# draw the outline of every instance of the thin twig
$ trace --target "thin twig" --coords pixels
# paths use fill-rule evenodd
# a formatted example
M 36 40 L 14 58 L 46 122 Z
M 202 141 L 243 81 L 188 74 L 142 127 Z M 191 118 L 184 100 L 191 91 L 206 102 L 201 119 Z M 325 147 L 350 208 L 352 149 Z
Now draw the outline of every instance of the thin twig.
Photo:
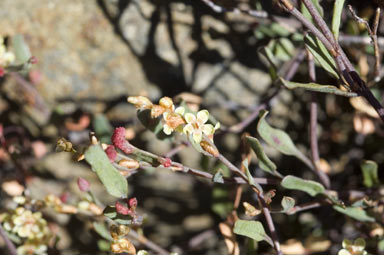
M 264 11 L 251 10 L 247 10 L 234 7 L 235 8 L 226 8 L 218 5 L 212 1 L 208 0 L 200 0 L 203 2 L 215 12 L 220 13 L 233 13 L 238 14 L 243 13 L 253 17 L 260 18 L 266 18 L 268 17 L 268 13 Z
M 17 255 L 17 250 L 15 246 L 9 238 L 2 226 L 2 224 L 0 224 L 0 235 L 3 239 L 10 253 L 10 255 Z
M 256 193 L 261 204 L 263 213 L 267 223 L 275 249 L 278 255 L 282 255 L 282 253 L 280 245 L 274 224 L 268 205 L 265 200 L 263 193 L 262 194 L 261 190 L 258 190 L 256 186 L 252 186 L 253 189 Z M 248 180 L 244 173 L 221 154 L 219 154 L 218 159 L 232 171 L 238 175 L 244 180 L 246 181 Z
M 354 18 L 357 22 L 363 24 L 366 28 L 369 34 L 371 39 L 371 43 L 373 43 L 374 49 L 375 60 L 374 73 L 374 78 L 375 82 L 381 81 L 380 80 L 380 54 L 377 33 L 379 23 L 380 15 L 380 8 L 377 8 L 372 30 L 368 22 L 362 18 L 359 17 L 354 10 L 351 5 L 348 5 L 349 10 Z
M 157 254 L 165 255 L 169 255 L 172 254 L 161 247 L 151 241 L 144 236 L 139 234 L 135 231 L 132 228 L 127 235 L 131 238 L 134 239 L 135 239 L 149 249 L 153 251 Z
M 328 176 L 317 167 L 320 161 L 318 146 L 317 129 L 317 115 L 318 111 L 317 96 L 315 92 L 312 92 L 311 98 L 310 109 L 310 135 L 311 155 L 312 163 L 314 167 L 314 170 L 321 181 L 325 186 L 328 190 L 330 187 L 330 181 Z M 308 64 L 309 76 L 310 82 L 316 82 L 316 78 L 315 65 L 314 61 L 313 56 L 309 51 L 307 51 L 308 57 Z

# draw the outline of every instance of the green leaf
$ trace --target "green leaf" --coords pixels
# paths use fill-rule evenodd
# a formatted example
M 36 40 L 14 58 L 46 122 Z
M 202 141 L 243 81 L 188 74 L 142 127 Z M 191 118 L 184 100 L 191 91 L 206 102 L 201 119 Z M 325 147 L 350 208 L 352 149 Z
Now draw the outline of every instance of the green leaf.
M 109 241 L 113 241 L 112 237 L 111 236 L 109 231 L 105 225 L 105 224 L 100 223 L 96 222 L 93 222 L 93 225 L 94 229 L 100 236 Z
M 103 143 L 110 143 L 110 140 L 113 133 L 113 128 L 110 123 L 108 119 L 106 118 L 104 114 L 97 114 L 95 115 L 94 116 L 92 122 L 93 129 L 96 135 L 100 140 Z
M 265 231 L 261 222 L 257 221 L 237 220 L 234 227 L 234 233 L 251 238 L 257 241 L 261 241 L 266 240 L 269 238 L 265 232 Z
M 12 45 L 13 51 L 15 55 L 15 64 L 18 65 L 27 63 L 29 59 L 30 59 L 32 55 L 31 54 L 30 49 L 28 45 L 25 41 L 23 36 L 19 34 L 16 34 L 12 39 Z
M 288 175 L 282 180 L 281 184 L 284 188 L 294 190 L 299 190 L 305 192 L 311 196 L 316 196 L 317 194 L 321 194 L 325 192 L 325 189 L 323 185 L 317 182 L 308 180 L 301 179 L 301 178 L 290 175 Z
M 289 210 L 291 210 L 295 205 L 295 200 L 293 198 L 286 196 L 284 196 L 281 202 L 281 204 L 283 208 L 283 212 L 289 212 Z
M 311 53 L 314 57 L 317 63 L 319 64 L 328 72 L 333 76 L 338 79 L 339 77 L 336 66 L 336 64 L 333 58 L 328 51 L 322 42 L 317 38 L 311 34 L 310 34 L 306 36 L 305 35 L 304 41 L 307 48 Z
M 259 161 L 258 162 L 261 169 L 271 174 L 282 178 L 282 175 L 277 171 L 277 167 L 276 166 L 268 157 L 265 153 L 258 139 L 250 136 L 246 137 L 250 144 L 252 149 L 255 153 Z
M 363 175 L 364 181 L 363 179 L 363 183 L 366 187 L 370 187 L 369 188 L 379 184 L 378 173 L 378 167 L 376 162 L 368 160 L 366 160 L 361 163 L 361 168 Z
M 289 89 L 303 88 L 303 89 L 316 92 L 332 94 L 340 96 L 351 97 L 357 97 L 358 95 L 357 93 L 353 92 L 344 91 L 332 85 L 322 85 L 315 83 L 300 83 L 288 81 L 282 78 L 279 79 L 284 86 Z
M 375 222 L 375 219 L 372 217 L 368 215 L 366 211 L 359 207 L 348 207 L 344 208 L 337 206 L 333 206 L 333 208 L 337 211 L 346 215 L 359 221 L 368 222 Z
M 341 16 L 345 0 L 335 0 L 334 5 L 332 20 L 332 32 L 334 36 L 336 41 L 338 41 L 339 32 L 340 30 L 340 26 Z
M 283 131 L 272 127 L 266 122 L 265 118 L 268 113 L 269 112 L 265 110 L 261 110 L 259 114 L 260 119 L 257 125 L 257 130 L 260 136 L 263 138 L 265 142 L 284 154 L 294 156 L 301 160 L 308 166 L 312 169 L 313 167 L 311 162 L 304 154 L 300 152 L 294 144 L 289 136 Z
M 148 129 L 154 133 L 158 139 L 163 140 L 170 137 L 172 135 L 166 135 L 163 131 L 163 125 L 159 118 L 152 118 L 151 115 L 151 110 L 149 109 L 145 109 L 143 110 L 138 110 L 137 114 L 138 118 L 143 125 Z
M 123 198 L 127 197 L 128 189 L 128 185 L 127 181 L 113 166 L 110 162 L 109 159 L 103 150 L 99 145 L 91 145 L 85 153 L 85 158 L 87 162 L 91 165 L 92 169 L 98 176 L 101 181 L 105 187 L 108 193 L 116 197 Z
M 248 182 L 250 185 L 254 185 L 254 181 L 253 177 L 250 172 L 249 170 L 248 163 L 248 159 L 245 159 L 242 163 L 242 164 L 244 167 L 246 171 L 247 179 L 248 177 Z
M 278 78 L 277 71 L 277 61 L 270 48 L 268 47 L 263 47 L 258 51 L 263 60 L 264 59 L 265 59 L 264 64 L 265 64 L 269 67 L 269 71 L 271 78 L 272 82 L 273 81 Z M 265 63 L 266 62 L 268 63 Z

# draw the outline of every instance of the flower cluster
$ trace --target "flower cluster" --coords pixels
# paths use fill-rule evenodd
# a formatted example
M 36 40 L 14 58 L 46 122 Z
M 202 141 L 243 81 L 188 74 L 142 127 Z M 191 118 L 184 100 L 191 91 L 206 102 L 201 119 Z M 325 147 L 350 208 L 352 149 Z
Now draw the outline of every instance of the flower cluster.
M 5 70 L 4 69 L 6 68 L 10 65 L 15 61 L 15 54 L 10 51 L 8 51 L 5 45 L 3 37 L 0 37 L 0 77 L 4 75 L 5 74 Z
M 146 109 L 151 109 L 151 118 L 156 118 L 162 115 L 163 117 L 163 132 L 168 135 L 175 131 L 185 134 L 189 136 L 191 135 L 194 142 L 199 143 L 203 141 L 203 136 L 206 135 L 212 142 L 215 131 L 220 128 L 220 124 L 218 122 L 215 126 L 207 123 L 209 119 L 209 112 L 206 110 L 200 110 L 197 114 L 186 112 L 185 108 L 180 106 L 176 108 L 171 98 L 167 97 L 160 98 L 158 105 L 152 104 L 148 98 L 141 96 L 135 97 L 129 97 L 128 102 L 132 103 L 138 108 L 143 110 Z
M 50 239 L 52 235 L 46 221 L 42 216 L 41 212 L 33 212 L 22 207 L 19 207 L 9 213 L 2 214 L 0 217 L 0 221 L 4 229 L 9 232 L 17 236 L 24 241 L 22 245 L 17 248 L 17 254 L 20 255 L 40 255 L 47 254 L 47 246 Z
M 366 243 L 364 239 L 361 238 L 357 238 L 353 243 L 351 240 L 345 239 L 344 240 L 342 244 L 343 248 L 338 253 L 338 255 L 365 255 L 369 254 L 365 250 Z

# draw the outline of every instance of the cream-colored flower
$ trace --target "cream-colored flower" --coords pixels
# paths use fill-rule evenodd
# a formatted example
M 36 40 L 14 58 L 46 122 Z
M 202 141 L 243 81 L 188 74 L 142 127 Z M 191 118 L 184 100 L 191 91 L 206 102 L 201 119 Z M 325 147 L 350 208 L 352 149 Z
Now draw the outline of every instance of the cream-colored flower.
M 184 118 L 182 117 L 185 111 L 184 107 L 178 107 L 173 111 L 175 112 L 164 112 L 163 114 L 163 118 L 165 123 L 163 126 L 163 132 L 168 135 L 169 135 L 176 129 L 183 124 L 185 124 Z
M 188 135 L 192 134 L 193 139 L 196 143 L 200 143 L 202 139 L 203 135 L 207 135 L 211 140 L 216 129 L 217 130 L 220 126 L 219 122 L 214 126 L 211 124 L 204 124 L 208 121 L 209 117 L 209 112 L 206 110 L 201 110 L 195 115 L 191 113 L 186 113 L 184 117 L 187 123 L 188 124 L 184 126 L 183 132 Z
M 358 238 L 353 242 L 345 238 L 342 244 L 343 248 L 338 253 L 338 255 L 366 255 L 368 254 L 365 250 L 366 243 L 364 239 L 360 238 Z

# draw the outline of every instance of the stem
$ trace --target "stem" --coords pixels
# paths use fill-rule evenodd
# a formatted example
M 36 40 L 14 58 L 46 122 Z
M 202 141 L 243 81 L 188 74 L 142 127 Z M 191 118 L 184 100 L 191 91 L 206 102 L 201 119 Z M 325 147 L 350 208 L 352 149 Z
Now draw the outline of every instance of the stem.
M 0 235 L 3 239 L 10 253 L 10 255 L 17 255 L 17 250 L 15 246 L 9 238 L 7 234 L 3 228 L 1 223 L 0 225 Z
M 135 239 L 148 248 L 153 251 L 157 254 L 165 255 L 169 255 L 172 254 L 161 247 L 151 241 L 144 236 L 139 234 L 135 231 L 132 228 L 129 233 L 127 235 L 131 238 Z
M 312 92 L 312 97 L 310 105 L 310 135 L 311 155 L 312 163 L 314 167 L 314 170 L 321 181 L 325 186 L 328 190 L 330 187 L 330 181 L 328 176 L 318 168 L 318 164 L 320 161 L 318 146 L 317 131 L 317 116 L 318 110 L 317 97 L 316 93 Z M 314 60 L 312 55 L 308 50 L 308 66 L 310 82 L 316 82 L 316 78 L 315 65 Z
M 261 204 L 263 213 L 265 217 L 268 227 L 270 231 L 272 240 L 274 245 L 274 249 L 275 249 L 278 255 L 282 255 L 282 253 L 280 245 L 276 231 L 270 211 L 263 195 L 261 190 L 260 190 L 255 186 L 253 184 L 252 188 L 256 193 Z M 232 171 L 234 172 L 247 182 L 249 180 L 248 179 L 241 170 L 234 165 L 227 159 L 221 154 L 219 154 L 218 159 Z

